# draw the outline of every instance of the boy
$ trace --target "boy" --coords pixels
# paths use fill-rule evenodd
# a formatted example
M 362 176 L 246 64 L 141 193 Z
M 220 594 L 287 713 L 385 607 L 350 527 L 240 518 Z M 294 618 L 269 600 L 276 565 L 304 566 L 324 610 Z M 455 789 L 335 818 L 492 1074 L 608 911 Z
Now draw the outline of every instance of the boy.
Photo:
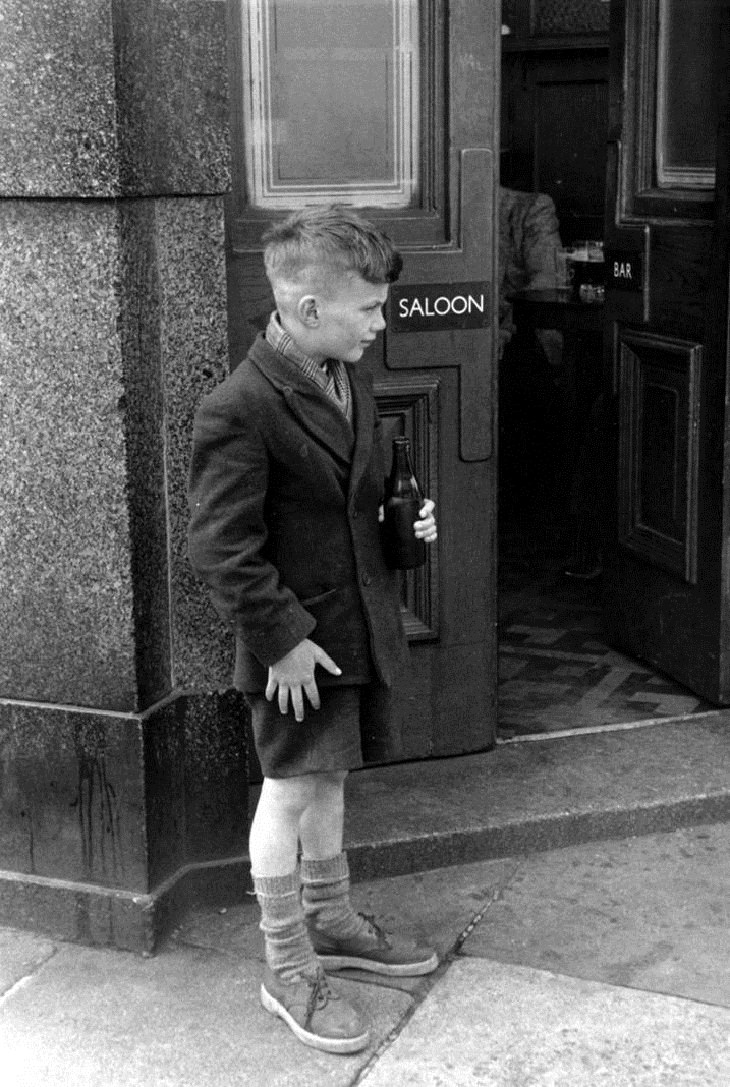
M 331 1052 L 353 1053 L 368 1044 L 368 1031 L 356 1010 L 330 986 L 323 968 L 355 967 L 396 976 L 424 975 L 437 967 L 435 952 L 385 932 L 352 909 L 343 840 L 344 784 L 349 769 L 395 754 L 397 736 L 390 712 L 392 682 L 406 652 L 396 577 L 384 564 L 380 536 L 385 468 L 370 375 L 356 364 L 385 325 L 382 310 L 402 260 L 388 238 L 349 209 L 334 207 L 299 211 L 266 233 L 264 258 L 277 309 L 237 370 L 205 399 L 196 416 L 191 467 L 190 561 L 212 590 L 213 603 L 236 631 L 236 685 L 246 693 L 264 782 L 249 838 L 251 866 L 265 940 L 267 968 L 261 992 L 264 1008 L 283 1019 L 303 1043 Z M 432 501 L 425 502 L 413 532 L 430 543 L 437 537 Z

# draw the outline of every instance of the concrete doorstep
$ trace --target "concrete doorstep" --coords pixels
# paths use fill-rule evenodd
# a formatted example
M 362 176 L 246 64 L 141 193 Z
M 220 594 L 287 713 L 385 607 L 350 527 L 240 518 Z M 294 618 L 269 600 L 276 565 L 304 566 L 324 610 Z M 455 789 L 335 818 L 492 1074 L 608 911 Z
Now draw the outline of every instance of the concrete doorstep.
M 572 732 L 555 737 L 545 734 L 499 745 L 491 752 L 367 769 L 350 775 L 347 786 L 346 843 L 354 878 L 371 878 L 555 848 L 587 841 L 670 830 L 676 827 L 730 819 L 730 780 L 727 769 L 730 711 L 714 711 L 671 719 Z

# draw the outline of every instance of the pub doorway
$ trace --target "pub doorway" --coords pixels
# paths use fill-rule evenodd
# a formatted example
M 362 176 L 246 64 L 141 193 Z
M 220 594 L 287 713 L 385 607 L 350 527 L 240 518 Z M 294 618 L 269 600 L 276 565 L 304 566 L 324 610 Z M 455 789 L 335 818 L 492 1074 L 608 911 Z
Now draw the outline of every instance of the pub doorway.
M 508 740 L 565 730 L 612 727 L 703 712 L 728 699 L 721 678 L 726 650 L 718 641 L 722 605 L 720 541 L 715 535 L 716 553 L 701 550 L 701 495 L 723 452 L 704 447 L 697 431 L 706 418 L 723 419 L 721 403 L 703 400 L 710 366 L 724 379 L 727 359 L 708 315 L 708 298 L 727 281 L 727 249 L 717 245 L 716 190 L 727 181 L 715 173 L 716 75 L 721 69 L 720 55 L 695 28 L 719 18 L 720 4 L 693 3 L 689 28 L 681 5 L 665 0 L 642 5 L 631 0 L 556 6 L 516 2 L 503 8 L 501 185 L 507 189 L 546 194 L 555 206 L 563 246 L 599 239 L 607 249 L 638 254 L 643 275 L 637 294 L 626 294 L 609 281 L 600 320 L 561 325 L 563 355 L 560 369 L 535 348 L 535 324 L 523 308 L 511 350 L 500 366 L 499 598 L 499 738 Z M 710 666 L 694 661 L 678 615 L 667 611 L 666 600 L 680 598 Z M 701 150 L 674 117 L 688 112 L 676 86 L 697 94 L 693 116 L 706 135 Z M 671 278 L 685 283 L 685 297 L 669 298 Z M 718 329 L 727 324 L 727 309 L 717 315 Z M 721 523 L 721 495 L 713 516 Z M 703 261 L 710 275 L 697 274 Z
M 496 400 L 495 360 L 496 248 L 494 233 L 497 171 L 499 8 L 476 0 L 362 0 L 334 5 L 330 0 L 236 0 L 230 4 L 233 182 L 226 206 L 229 337 L 233 366 L 243 357 L 252 339 L 266 328 L 274 305 L 262 262 L 262 234 L 270 222 L 306 205 L 349 204 L 385 229 L 404 253 L 404 271 L 391 296 L 388 325 L 366 352 L 360 365 L 371 376 L 387 456 L 396 437 L 409 439 L 416 474 L 439 511 L 439 546 L 429 549 L 426 565 L 402 575 L 402 611 L 412 662 L 397 695 L 405 759 L 420 759 L 485 750 L 495 745 L 497 688 L 494 416 Z M 439 322 L 402 321 L 395 292 L 411 300 L 479 294 L 479 315 L 438 314 Z M 355 406 L 354 457 L 362 457 L 382 435 Z M 305 439 L 341 458 L 339 446 L 332 448 L 331 429 L 309 427 Z M 307 420 L 306 405 L 289 399 L 288 408 Z M 370 571 L 362 570 L 363 593 L 372 582 Z M 338 564 L 333 562 L 332 588 L 338 588 Z M 250 776 L 260 776 L 252 759 Z M 351 508 L 358 515 L 356 493 Z

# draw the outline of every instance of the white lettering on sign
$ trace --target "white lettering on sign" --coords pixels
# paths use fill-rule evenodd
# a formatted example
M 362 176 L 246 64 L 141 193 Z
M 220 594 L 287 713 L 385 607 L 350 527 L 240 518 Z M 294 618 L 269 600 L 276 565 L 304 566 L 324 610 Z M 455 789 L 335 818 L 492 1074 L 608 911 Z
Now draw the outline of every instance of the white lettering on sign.
M 631 262 L 624 262 L 614 261 L 613 266 L 613 279 L 625 279 L 629 280 L 633 279 Z
M 478 296 L 470 294 L 468 296 L 458 295 L 451 297 L 442 295 L 433 300 L 429 298 L 422 300 L 418 298 L 400 298 L 399 303 L 399 317 L 407 318 L 417 315 L 424 317 L 445 316 L 451 312 L 456 315 L 470 314 L 475 311 L 483 314 L 485 310 L 485 297 L 482 293 Z

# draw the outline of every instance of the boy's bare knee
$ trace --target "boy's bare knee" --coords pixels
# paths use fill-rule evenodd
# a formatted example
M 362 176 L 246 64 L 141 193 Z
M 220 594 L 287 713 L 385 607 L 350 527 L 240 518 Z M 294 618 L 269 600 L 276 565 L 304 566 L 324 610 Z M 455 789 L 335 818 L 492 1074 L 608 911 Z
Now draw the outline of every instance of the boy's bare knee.
M 317 794 L 317 784 L 313 779 L 316 775 L 304 775 L 292 777 L 271 779 L 265 779 L 263 790 L 266 794 L 268 801 L 273 803 L 281 810 L 285 810 L 293 815 L 301 814 L 312 802 Z
M 347 775 L 347 771 L 323 771 L 310 775 L 313 781 L 315 791 L 314 795 L 315 801 L 325 801 L 329 802 L 344 796 L 344 785 Z

